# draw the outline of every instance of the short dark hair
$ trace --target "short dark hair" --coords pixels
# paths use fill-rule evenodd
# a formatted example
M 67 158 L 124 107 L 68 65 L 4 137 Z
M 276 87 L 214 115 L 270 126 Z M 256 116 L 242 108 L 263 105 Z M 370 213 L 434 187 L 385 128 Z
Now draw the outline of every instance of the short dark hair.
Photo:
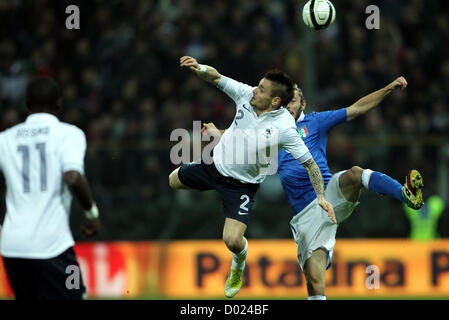
M 27 85 L 26 92 L 26 105 L 28 109 L 32 112 L 43 111 L 58 112 L 60 103 L 62 96 L 60 87 L 53 78 L 39 76 L 34 78 L 30 79 Z
M 268 71 L 265 75 L 264 78 L 272 82 L 271 91 L 273 97 L 281 97 L 281 106 L 286 106 L 293 98 L 294 94 L 293 89 L 294 83 L 287 74 L 279 70 L 276 69 Z

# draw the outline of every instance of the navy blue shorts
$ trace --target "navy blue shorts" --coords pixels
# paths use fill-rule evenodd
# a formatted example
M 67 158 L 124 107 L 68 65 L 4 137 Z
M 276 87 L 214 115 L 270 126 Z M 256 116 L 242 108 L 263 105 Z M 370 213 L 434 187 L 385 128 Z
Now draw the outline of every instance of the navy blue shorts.
M 201 191 L 216 190 L 221 196 L 225 217 L 234 219 L 248 225 L 250 213 L 254 202 L 255 195 L 259 187 L 259 184 L 249 184 L 243 183 L 235 179 L 221 175 L 218 171 L 213 163 L 209 165 L 202 162 L 198 163 L 185 164 L 181 166 L 178 172 L 179 180 L 186 186 Z
M 73 247 L 71 247 L 57 257 L 49 259 L 33 259 L 11 258 L 3 257 L 3 261 L 10 285 L 15 295 L 16 300 L 80 300 L 84 298 L 86 291 Z

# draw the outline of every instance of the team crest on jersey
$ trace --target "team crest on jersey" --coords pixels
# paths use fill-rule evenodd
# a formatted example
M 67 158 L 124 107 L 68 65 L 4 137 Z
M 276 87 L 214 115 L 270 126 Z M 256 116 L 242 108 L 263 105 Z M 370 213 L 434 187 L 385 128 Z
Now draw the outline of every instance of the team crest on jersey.
M 299 129 L 298 128 L 298 133 L 300 134 L 302 138 L 306 138 L 308 135 L 308 131 L 306 127 L 304 127 Z
M 273 132 L 273 128 L 269 127 L 271 128 L 266 128 L 265 131 L 265 136 L 268 140 L 270 138 Z

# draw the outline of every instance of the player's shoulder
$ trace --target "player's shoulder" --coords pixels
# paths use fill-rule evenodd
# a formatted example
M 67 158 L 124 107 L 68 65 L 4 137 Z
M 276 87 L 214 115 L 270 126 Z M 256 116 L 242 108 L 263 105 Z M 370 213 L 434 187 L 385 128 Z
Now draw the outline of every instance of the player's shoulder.
M 222 90 L 233 90 L 239 93 L 240 94 L 246 95 L 253 91 L 256 88 L 243 82 L 234 79 L 230 77 L 224 76 L 222 74 L 222 76 L 218 84 L 218 88 Z
M 275 119 L 272 124 L 278 131 L 280 135 L 285 136 L 289 136 L 293 135 L 297 133 L 297 129 L 294 117 L 285 109 L 286 110 L 282 111 L 278 110 Z
M 339 112 L 343 112 L 346 108 L 339 108 L 335 109 L 329 109 L 320 111 L 316 111 L 309 114 L 310 116 L 317 117 L 326 117 L 338 114 Z
M 61 130 L 64 130 L 68 132 L 79 132 L 83 133 L 83 132 L 80 128 L 75 125 L 60 121 L 58 124 Z
M 326 110 L 322 111 L 316 111 L 305 115 L 305 120 L 314 121 L 321 121 L 330 118 L 335 117 L 337 114 L 338 110 Z
M 286 108 L 282 107 L 282 108 L 276 111 L 279 119 L 284 122 L 289 123 L 295 123 L 295 119 L 294 118 Z
M 24 126 L 25 124 L 26 123 L 22 122 L 0 132 L 0 138 L 5 138 L 10 135 L 15 133 L 17 130 L 18 129 Z
M 291 127 L 296 128 L 295 120 L 291 114 L 284 108 L 284 110 L 280 111 L 282 110 L 277 111 L 279 112 L 275 118 L 279 128 L 284 130 Z
M 64 122 L 59 122 L 58 125 L 58 129 L 63 136 L 67 137 L 80 138 L 85 139 L 85 134 L 81 129 L 76 126 L 75 125 Z
M 316 112 L 312 112 L 308 114 L 307 113 L 305 117 L 311 119 L 317 119 L 321 117 L 326 113 L 329 111 L 314 111 Z

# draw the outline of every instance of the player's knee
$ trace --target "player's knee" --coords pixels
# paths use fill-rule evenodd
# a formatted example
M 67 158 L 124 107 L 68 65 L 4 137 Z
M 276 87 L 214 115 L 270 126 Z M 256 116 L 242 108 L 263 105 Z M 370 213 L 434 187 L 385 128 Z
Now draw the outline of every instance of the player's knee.
M 223 240 L 230 251 L 237 253 L 244 249 L 243 245 L 244 241 L 243 242 L 243 237 L 237 234 L 224 234 L 223 236 Z
M 361 179 L 363 171 L 362 167 L 354 166 L 348 171 L 348 174 L 350 178 L 352 184 L 356 186 L 361 185 Z
M 178 176 L 178 169 L 175 169 L 169 176 L 169 186 L 173 189 L 179 189 L 181 186 Z

